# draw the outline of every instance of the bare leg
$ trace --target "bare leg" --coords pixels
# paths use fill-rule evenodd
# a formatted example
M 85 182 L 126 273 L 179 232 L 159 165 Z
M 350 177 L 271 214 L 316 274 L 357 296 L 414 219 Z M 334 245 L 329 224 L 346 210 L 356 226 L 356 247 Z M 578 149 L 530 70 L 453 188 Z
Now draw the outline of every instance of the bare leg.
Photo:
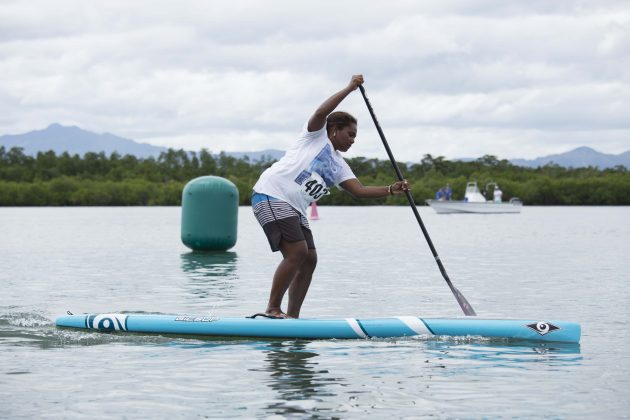
M 307 259 L 308 253 L 307 245 L 305 240 L 296 242 L 287 242 L 283 239 L 280 244 L 280 249 L 283 255 L 283 259 L 278 266 L 274 274 L 269 300 L 266 312 L 272 314 L 281 313 L 281 303 L 286 292 L 299 270 L 303 262 Z
M 309 249 L 308 254 L 299 269 L 290 285 L 289 292 L 289 298 L 287 314 L 294 318 L 299 318 L 300 311 L 301 307 L 310 285 L 313 273 L 316 267 L 317 261 L 317 254 L 315 249 Z

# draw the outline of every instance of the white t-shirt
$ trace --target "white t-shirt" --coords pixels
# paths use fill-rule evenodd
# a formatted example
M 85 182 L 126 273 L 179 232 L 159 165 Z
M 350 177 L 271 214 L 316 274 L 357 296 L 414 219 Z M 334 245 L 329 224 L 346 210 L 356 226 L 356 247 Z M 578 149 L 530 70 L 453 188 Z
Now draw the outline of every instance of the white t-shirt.
M 498 203 L 502 202 L 502 192 L 499 188 L 495 188 L 493 195 L 494 201 Z
M 330 193 L 330 188 L 334 185 L 338 186 L 342 182 L 356 177 L 339 152 L 335 150 L 327 135 L 326 127 L 314 132 L 308 132 L 306 122 L 299 138 L 280 160 L 263 172 L 253 188 L 255 192 L 265 194 L 282 200 L 288 203 L 305 216 L 309 204 Z

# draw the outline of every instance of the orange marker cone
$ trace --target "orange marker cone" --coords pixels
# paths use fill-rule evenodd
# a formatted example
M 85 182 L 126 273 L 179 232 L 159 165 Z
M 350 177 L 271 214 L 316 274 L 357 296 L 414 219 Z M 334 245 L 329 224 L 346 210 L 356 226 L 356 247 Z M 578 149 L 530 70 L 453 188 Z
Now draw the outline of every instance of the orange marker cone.
M 311 205 L 311 210 L 310 219 L 313 220 L 317 220 L 319 219 L 316 202 L 312 202 Z

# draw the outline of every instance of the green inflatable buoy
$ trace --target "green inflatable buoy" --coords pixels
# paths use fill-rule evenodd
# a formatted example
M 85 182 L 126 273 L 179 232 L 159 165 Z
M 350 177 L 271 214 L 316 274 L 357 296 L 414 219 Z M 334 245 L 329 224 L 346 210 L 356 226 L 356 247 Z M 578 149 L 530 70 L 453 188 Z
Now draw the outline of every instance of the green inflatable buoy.
M 185 186 L 182 195 L 182 207 L 181 240 L 188 247 L 194 250 L 204 251 L 219 250 L 227 250 L 235 245 L 237 238 L 237 223 L 239 196 L 238 189 L 231 181 L 217 176 L 203 176 L 192 180 Z

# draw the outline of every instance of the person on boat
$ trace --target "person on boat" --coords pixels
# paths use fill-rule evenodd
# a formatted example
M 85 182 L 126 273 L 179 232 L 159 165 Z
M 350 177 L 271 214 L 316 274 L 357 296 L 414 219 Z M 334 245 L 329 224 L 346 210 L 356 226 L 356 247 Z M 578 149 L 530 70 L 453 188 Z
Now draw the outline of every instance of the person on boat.
M 449 184 L 446 184 L 444 195 L 445 195 L 445 200 L 450 201 L 452 197 L 452 190 Z
M 494 202 L 497 203 L 501 203 L 502 201 L 502 192 L 499 187 L 498 185 L 495 185 L 494 193 L 493 194 Z
M 436 192 L 435 198 L 439 201 L 443 201 L 444 195 L 444 193 L 443 188 L 441 188 Z
M 398 181 L 386 186 L 365 186 L 358 180 L 340 152 L 345 152 L 354 144 L 357 133 L 357 120 L 350 114 L 340 111 L 333 112 L 342 101 L 364 81 L 363 75 L 353 75 L 348 85 L 324 101 L 307 121 L 297 139 L 281 159 L 263 172 L 253 188 L 252 205 L 254 214 L 266 235 L 272 252 L 281 251 L 283 258 L 275 271 L 265 315 L 269 317 L 288 318 L 298 318 L 317 263 L 317 255 L 313 237 L 305 211 L 309 204 L 330 193 L 333 185 L 358 198 L 380 198 L 402 193 L 410 188 L 407 181 Z M 281 310 L 282 301 L 288 289 L 289 300 L 286 313 Z

